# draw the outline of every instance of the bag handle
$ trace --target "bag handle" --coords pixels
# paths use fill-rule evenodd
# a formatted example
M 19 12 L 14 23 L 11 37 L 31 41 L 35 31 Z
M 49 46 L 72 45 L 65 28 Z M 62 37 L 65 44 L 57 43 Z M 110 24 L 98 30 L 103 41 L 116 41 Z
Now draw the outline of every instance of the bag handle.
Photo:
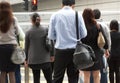
M 79 40 L 79 35 L 78 22 L 78 12 L 76 10 L 75 14 L 76 22 L 76 32 L 77 40 Z
M 82 42 L 78 40 L 81 38 L 79 38 L 79 34 L 78 21 L 78 12 L 76 10 L 75 15 L 76 27 L 76 32 L 77 40 L 77 44 L 82 44 Z
M 19 39 L 20 41 L 19 36 L 17 33 L 18 33 L 18 30 L 15 25 L 15 19 L 13 19 L 13 24 L 15 31 L 16 39 L 19 46 L 20 46 L 20 42 Z

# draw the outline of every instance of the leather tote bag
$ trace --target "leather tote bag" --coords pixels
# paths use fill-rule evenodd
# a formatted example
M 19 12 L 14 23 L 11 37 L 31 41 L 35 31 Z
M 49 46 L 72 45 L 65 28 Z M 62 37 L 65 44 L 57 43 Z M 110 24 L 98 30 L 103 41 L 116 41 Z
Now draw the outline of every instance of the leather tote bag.
M 76 47 L 75 51 L 73 55 L 73 61 L 75 65 L 78 69 L 83 69 L 93 66 L 95 61 L 95 55 L 93 49 L 89 46 L 80 42 L 81 41 L 78 41 Z M 77 40 L 79 40 L 79 36 L 78 23 L 78 15 L 76 11 L 76 30 Z
M 103 34 L 101 30 L 102 28 L 100 24 L 99 34 L 98 35 L 97 43 L 99 48 L 103 48 L 104 47 L 106 42 L 105 41 L 104 35 Z
M 51 40 L 47 37 L 48 33 L 48 29 L 46 29 L 46 33 L 45 40 L 45 48 L 49 53 L 52 49 L 52 47 L 53 41 Z

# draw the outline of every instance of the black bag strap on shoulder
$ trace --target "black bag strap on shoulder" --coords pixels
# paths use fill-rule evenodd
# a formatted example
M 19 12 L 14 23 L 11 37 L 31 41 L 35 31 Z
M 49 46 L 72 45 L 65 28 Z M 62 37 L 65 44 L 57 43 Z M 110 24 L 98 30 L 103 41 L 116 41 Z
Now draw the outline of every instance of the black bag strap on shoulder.
M 79 35 L 78 22 L 78 12 L 76 10 L 75 14 L 76 22 L 76 32 L 77 40 L 79 40 Z
M 76 32 L 77 40 L 77 44 L 79 44 L 83 42 L 79 41 L 80 37 L 79 38 L 79 34 L 78 21 L 78 12 L 76 10 L 75 14 L 76 24 Z
M 13 19 L 13 24 L 15 31 L 16 39 L 18 43 L 19 47 L 20 45 L 20 41 L 18 33 L 17 35 L 18 30 L 15 25 L 15 19 Z

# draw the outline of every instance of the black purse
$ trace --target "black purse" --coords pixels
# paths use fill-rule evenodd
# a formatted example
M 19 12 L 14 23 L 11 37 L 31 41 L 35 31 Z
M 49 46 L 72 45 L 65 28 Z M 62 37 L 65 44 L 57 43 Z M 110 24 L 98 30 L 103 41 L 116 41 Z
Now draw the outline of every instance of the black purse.
M 45 49 L 49 52 L 53 50 L 53 41 L 51 40 L 47 37 L 48 33 L 48 29 L 46 29 L 45 42 L 44 41 L 45 45 Z
M 79 69 L 83 69 L 93 66 L 95 62 L 95 55 L 93 49 L 89 46 L 85 44 L 81 43 L 83 42 L 77 41 L 77 43 L 75 51 L 73 55 L 73 61 L 77 68 Z M 78 23 L 78 14 L 76 11 L 76 30 L 77 40 L 79 40 L 79 36 Z

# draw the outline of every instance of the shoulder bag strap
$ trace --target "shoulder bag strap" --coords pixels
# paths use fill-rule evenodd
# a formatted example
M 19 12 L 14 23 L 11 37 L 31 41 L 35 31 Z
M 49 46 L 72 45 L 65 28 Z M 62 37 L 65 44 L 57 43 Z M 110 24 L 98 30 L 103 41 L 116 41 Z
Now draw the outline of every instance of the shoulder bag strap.
M 76 10 L 75 14 L 76 24 L 76 32 L 77 40 L 77 44 L 79 44 L 83 42 L 79 41 L 80 37 L 79 39 L 79 34 L 78 21 L 78 12 Z
M 75 14 L 76 22 L 76 32 L 77 40 L 79 40 L 79 35 L 78 22 L 78 12 L 76 10 Z
M 13 26 L 15 30 L 16 39 L 18 43 L 19 47 L 20 46 L 19 35 L 17 33 L 18 31 L 16 30 L 18 30 L 15 25 L 15 20 L 13 18 Z

